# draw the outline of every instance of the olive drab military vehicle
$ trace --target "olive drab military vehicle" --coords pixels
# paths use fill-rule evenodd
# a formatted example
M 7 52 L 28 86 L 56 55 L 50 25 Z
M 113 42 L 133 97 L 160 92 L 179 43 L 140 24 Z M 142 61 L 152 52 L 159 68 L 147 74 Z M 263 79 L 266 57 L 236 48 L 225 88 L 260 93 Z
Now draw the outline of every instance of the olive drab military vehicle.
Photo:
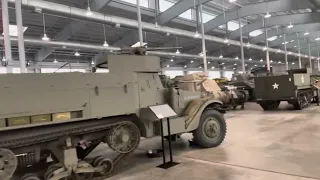
M 169 104 L 178 115 L 171 119 L 171 134 L 179 134 L 190 132 L 194 134 L 194 140 L 199 146 L 207 148 L 218 146 L 224 139 L 226 132 L 226 123 L 221 110 L 222 102 L 211 97 L 205 96 L 200 92 L 182 91 L 175 88 L 164 88 L 159 76 L 160 66 L 160 57 L 140 56 L 139 50 L 132 50 L 130 55 L 111 55 L 106 57 L 103 62 L 98 62 L 99 67 L 109 67 L 109 74 L 91 73 L 20 74 L 12 74 L 0 75 L 0 91 L 1 95 L 0 114 L 0 180 L 8 180 L 13 176 L 17 176 L 22 180 L 63 180 L 71 176 L 83 180 L 89 180 L 95 175 L 108 176 L 122 159 L 136 149 L 140 141 L 140 137 L 151 137 L 160 135 L 160 123 L 150 111 L 148 107 L 152 105 L 163 104 Z M 86 162 L 85 157 L 101 142 L 107 143 L 110 148 L 119 154 L 115 159 L 99 157 L 94 158 L 93 162 Z M 40 176 L 34 174 L 20 175 L 16 170 L 22 169 L 46 160 L 51 156 L 54 161 L 44 174 Z M 164 135 L 169 134 L 164 130 Z M 162 126 L 166 127 L 165 121 Z
M 272 110 L 277 109 L 281 101 L 287 101 L 288 103 L 293 105 L 296 110 L 300 110 L 305 108 L 309 106 L 315 96 L 317 89 L 311 84 L 310 75 L 310 70 L 306 69 L 294 69 L 288 71 L 288 74 L 280 75 L 274 75 L 258 77 L 255 77 L 255 92 L 258 104 L 265 110 Z
M 205 95 L 221 101 L 224 105 L 223 107 L 230 109 L 230 107 L 236 109 L 237 106 L 241 106 L 242 110 L 244 108 L 244 104 L 247 100 L 248 94 L 246 91 L 239 90 L 238 91 L 236 87 L 232 86 L 227 86 L 221 85 L 221 87 L 219 86 L 215 80 L 211 80 L 204 74 L 206 73 L 196 73 L 192 74 L 183 76 L 177 76 L 176 78 L 172 79 L 172 85 L 177 87 L 182 90 L 196 92 L 201 92 Z

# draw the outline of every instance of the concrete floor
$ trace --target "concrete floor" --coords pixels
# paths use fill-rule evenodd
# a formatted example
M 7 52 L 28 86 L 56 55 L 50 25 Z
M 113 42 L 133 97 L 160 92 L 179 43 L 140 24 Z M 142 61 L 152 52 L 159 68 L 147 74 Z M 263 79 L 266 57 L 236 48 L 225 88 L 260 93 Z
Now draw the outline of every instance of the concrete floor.
M 225 115 L 227 121 L 228 129 L 226 138 L 222 145 L 216 148 L 208 149 L 202 149 L 190 147 L 187 140 L 191 138 L 191 134 L 184 134 L 183 140 L 174 144 L 174 160 L 180 164 L 168 170 L 164 170 L 156 167 L 157 165 L 161 164 L 162 158 L 153 159 L 149 159 L 144 155 L 146 149 L 152 149 L 161 147 L 159 138 L 143 140 L 138 150 L 124 161 L 121 167 L 115 175 L 107 180 L 171 180 L 175 179 L 192 180 L 267 180 L 273 179 L 280 180 L 297 180 L 320 179 L 320 107 L 314 106 L 302 111 L 293 111 L 291 106 L 285 103 L 281 105 L 281 110 L 273 112 L 264 112 L 260 107 L 253 103 L 248 103 L 245 110 L 240 110 L 229 112 Z M 93 154 L 104 154 L 104 148 L 99 148 Z

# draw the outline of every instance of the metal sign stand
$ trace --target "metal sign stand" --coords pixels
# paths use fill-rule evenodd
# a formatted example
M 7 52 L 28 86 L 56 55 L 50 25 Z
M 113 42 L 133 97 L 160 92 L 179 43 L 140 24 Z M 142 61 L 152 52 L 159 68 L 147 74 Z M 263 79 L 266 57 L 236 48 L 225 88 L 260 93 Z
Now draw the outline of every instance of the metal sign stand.
M 172 148 L 171 134 L 170 123 L 170 118 L 168 117 L 172 117 L 177 115 L 171 108 L 169 105 L 165 104 L 164 105 L 150 106 L 149 108 L 156 116 L 159 119 L 160 123 L 161 140 L 162 144 L 163 160 L 163 164 L 162 164 L 158 166 L 157 167 L 165 169 L 168 169 L 179 164 L 179 163 L 173 161 Z M 163 123 L 163 119 L 166 119 L 167 121 L 168 139 L 169 146 L 170 160 L 169 162 L 166 162 L 166 153 L 164 143 L 164 134 Z

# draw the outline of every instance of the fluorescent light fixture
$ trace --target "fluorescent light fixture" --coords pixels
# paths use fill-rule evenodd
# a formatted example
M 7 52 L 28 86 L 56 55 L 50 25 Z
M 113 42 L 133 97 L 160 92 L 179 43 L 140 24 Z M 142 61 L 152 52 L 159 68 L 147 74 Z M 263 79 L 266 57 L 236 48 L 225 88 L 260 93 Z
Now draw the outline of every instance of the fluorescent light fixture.
M 45 33 L 44 36 L 42 38 L 43 41 L 49 41 L 50 39 Z
M 192 60 L 191 60 L 190 64 L 191 62 L 191 64 L 195 62 Z
M 236 0 L 229 0 L 229 2 L 234 3 L 232 2 L 236 2 Z
M 279 61 L 278 64 L 281 64 L 281 61 Z
M 308 56 L 309 55 L 305 55 L 306 59 Z
M 282 50 L 278 49 L 277 53 L 280 53 L 281 51 Z
M 170 67 L 169 63 L 168 65 L 167 63 L 166 67 Z
M 2 60 L 3 62 L 7 61 L 5 57 L 3 56 Z
M 199 66 L 200 69 L 203 67 Z
M 266 18 L 270 18 L 271 16 L 271 14 L 269 12 L 268 10 L 264 17 Z
M 249 47 L 252 45 L 248 42 L 246 46 Z
M 91 64 L 91 65 L 95 65 L 95 63 L 92 59 Z
M 295 48 L 297 48 L 296 44 L 294 47 Z
M 187 65 L 185 65 L 184 68 L 187 68 Z
M 176 54 L 180 54 L 179 48 L 178 50 L 177 48 Z
M 209 64 L 212 62 L 208 61 L 208 65 Z
M 58 62 L 55 58 L 53 62 L 54 63 L 58 63 Z
M 287 27 L 287 28 L 291 29 L 289 28 L 293 28 L 293 26 L 291 22 L 290 23 Z
M 235 70 L 237 68 L 234 67 L 233 69 Z
M 223 57 L 222 53 L 219 57 L 219 58 L 223 58 Z
M 212 65 L 211 69 L 215 69 L 214 65 L 213 67 Z
M 291 50 L 290 52 L 289 50 L 288 54 L 292 54 Z
M 226 63 L 221 63 L 221 65 L 224 65 Z
M 293 65 L 296 63 L 292 62 L 292 66 Z
M 9 25 L 9 35 L 12 36 L 18 36 L 18 30 L 16 29 L 18 29 L 16 25 Z M 22 27 L 23 31 L 23 34 L 27 29 L 28 27 Z M 4 33 L 1 34 L 4 35 Z
M 236 62 L 234 65 L 235 66 L 237 66 Z
M 252 58 L 250 56 L 249 61 L 252 61 Z
M 174 60 L 173 61 L 172 57 L 170 61 L 173 62 Z
M 265 46 L 263 49 L 263 51 L 266 51 L 268 48 Z
M 77 50 L 75 53 L 75 56 L 80 56 L 80 54 Z
M 279 38 L 277 37 L 279 36 L 274 36 L 267 39 L 269 41 L 273 41 Z
M 86 16 L 92 16 L 92 12 L 89 6 L 87 9 Z
M 320 37 L 318 37 L 314 40 L 319 41 L 320 39 Z
M 200 35 L 198 32 L 197 30 L 194 36 L 195 37 L 197 38 L 201 36 Z
M 235 59 L 238 60 L 239 58 L 240 57 L 236 56 Z
M 307 30 L 304 34 L 304 36 L 306 36 L 310 34 Z
M 294 42 L 296 40 L 292 40 L 289 42 Z
M 248 66 L 248 64 L 245 64 L 245 66 Z
M 263 62 L 263 59 L 261 59 L 260 62 Z
M 270 63 L 273 63 L 273 60 L 271 60 Z
M 288 44 L 290 42 L 285 41 L 287 42 L 283 42 L 282 44 Z
M 130 47 L 140 47 L 140 42 L 137 42 Z M 143 47 L 147 45 L 146 41 L 145 43 L 144 41 L 142 44 Z
M 255 64 L 254 66 L 256 67 L 258 65 Z
M 255 37 L 264 33 L 263 32 L 262 30 L 255 30 L 251 32 L 250 31 L 249 36 Z
M 228 43 L 230 41 L 226 38 L 225 37 L 224 43 Z
M 108 47 L 109 46 L 107 42 L 105 40 L 103 46 L 106 47 Z

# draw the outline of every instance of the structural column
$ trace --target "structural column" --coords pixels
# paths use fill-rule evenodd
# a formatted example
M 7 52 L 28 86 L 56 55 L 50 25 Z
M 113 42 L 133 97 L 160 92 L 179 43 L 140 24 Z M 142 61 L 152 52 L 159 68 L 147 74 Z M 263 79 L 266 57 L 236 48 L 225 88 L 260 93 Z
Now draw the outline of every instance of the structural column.
M 284 39 L 284 43 L 285 53 L 285 58 L 286 70 L 289 70 L 288 63 L 288 56 L 287 47 L 286 38 L 286 34 L 283 35 Z
M 4 36 L 4 43 L 5 57 L 7 61 L 7 73 L 12 73 L 12 58 L 11 45 L 9 31 L 9 22 L 8 5 L 8 0 L 1 0 L 2 8 L 2 20 Z
M 309 48 L 308 46 L 309 52 L 309 62 L 311 70 L 312 73 L 312 67 L 313 69 L 312 65 L 312 61 L 311 52 L 311 44 L 310 43 L 308 44 Z
M 199 6 L 201 25 L 202 41 L 203 58 L 204 67 L 204 71 L 207 75 L 208 74 L 208 70 L 207 65 L 208 65 L 206 57 L 206 47 L 204 33 L 204 27 L 202 9 L 202 4 L 199 5 Z
M 140 4 L 140 0 L 135 1 L 137 2 L 137 11 L 138 27 L 139 37 L 140 47 L 144 46 L 143 45 L 143 37 L 142 28 L 141 13 Z
M 317 58 L 318 72 L 320 72 L 320 54 L 319 49 L 319 45 L 317 42 L 317 53 L 318 57 Z
M 297 37 L 297 43 L 298 47 L 296 48 L 298 48 L 299 58 L 298 56 L 299 60 L 299 68 L 302 68 L 301 54 L 300 44 L 299 35 L 300 34 L 296 33 Z
M 27 73 L 26 64 L 25 53 L 24 38 L 23 33 L 22 18 L 21 1 L 23 0 L 15 0 L 15 2 L 16 17 L 17 25 L 18 39 L 19 57 L 21 73 Z
M 268 38 L 268 34 L 266 26 L 266 20 L 267 19 L 263 18 L 264 29 L 265 33 L 265 44 L 267 49 L 266 50 L 266 57 L 267 69 L 269 73 L 270 71 L 270 64 L 269 53 Z
M 246 72 L 245 68 L 244 53 L 243 38 L 243 37 L 242 33 L 243 35 L 241 23 L 241 18 L 239 16 L 239 10 L 238 12 L 239 21 L 240 35 L 240 41 L 241 47 L 240 45 L 241 52 L 241 56 L 242 72 L 244 73 Z

